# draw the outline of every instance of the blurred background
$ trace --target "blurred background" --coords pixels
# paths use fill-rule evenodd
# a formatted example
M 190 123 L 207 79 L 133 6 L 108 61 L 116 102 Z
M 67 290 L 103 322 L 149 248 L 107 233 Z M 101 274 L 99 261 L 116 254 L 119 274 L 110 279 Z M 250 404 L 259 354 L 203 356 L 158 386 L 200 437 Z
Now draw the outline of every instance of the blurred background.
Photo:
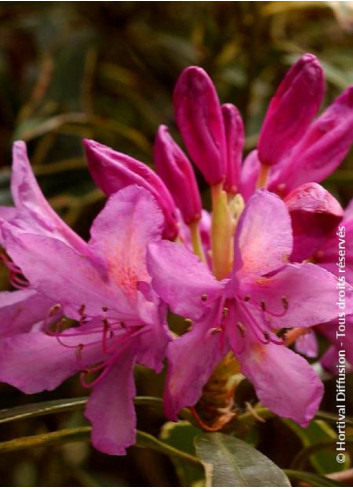
M 327 83 L 324 107 L 347 86 L 353 84 L 353 2 L 201 2 L 0 2 L 0 205 L 11 205 L 9 186 L 12 141 L 21 139 L 27 142 L 32 165 L 44 192 L 54 208 L 83 236 L 87 238 L 90 222 L 104 203 L 103 195 L 94 187 L 86 168 L 81 142 L 84 137 L 92 138 L 148 163 L 152 163 L 152 148 L 157 126 L 163 123 L 169 125 L 177 139 L 172 108 L 172 91 L 177 78 L 185 66 L 196 64 L 206 69 L 216 85 L 221 101 L 235 103 L 243 115 L 247 133 L 246 152 L 254 147 L 268 102 L 288 67 L 304 52 L 312 52 L 318 56 L 325 70 Z M 124 459 L 105 456 L 92 450 L 87 442 L 36 449 L 1 456 L 0 479 L 2 486 L 95 486 L 159 486 L 178 485 L 177 471 L 168 458 L 146 449 L 132 448 Z M 287 427 L 272 422 L 262 429 L 259 440 L 262 450 L 282 466 L 288 467 L 301 438 Z M 84 422 L 81 414 L 76 412 L 7 424 L 1 431 L 1 440 L 80 425 Z M 85 395 L 75 378 L 64 384 L 57 392 L 28 397 L 7 386 L 0 386 L 0 409 L 23 403 Z M 345 204 L 349 201 L 353 193 L 353 153 L 324 184 Z M 150 432 L 158 434 L 164 418 L 161 413 L 141 407 L 141 424 Z M 140 393 L 160 395 L 162 382 L 141 370 L 137 374 Z M 6 287 L 6 273 L 1 274 L 2 286 Z M 271 444 L 266 437 L 271 431 Z M 293 438 L 288 446 L 288 435 Z

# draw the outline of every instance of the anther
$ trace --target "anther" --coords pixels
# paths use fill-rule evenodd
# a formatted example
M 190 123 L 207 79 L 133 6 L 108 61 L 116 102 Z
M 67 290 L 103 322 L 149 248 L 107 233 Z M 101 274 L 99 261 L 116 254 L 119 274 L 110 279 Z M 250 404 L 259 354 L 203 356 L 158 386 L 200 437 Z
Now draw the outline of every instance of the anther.
M 120 321 L 120 325 L 122 328 L 126 328 L 126 323 L 122 321 Z
M 84 305 L 86 304 L 82 304 L 79 309 L 78 311 L 80 315 L 80 316 L 84 316 L 86 306 Z
M 83 344 L 79 344 L 76 349 L 76 356 L 77 360 L 80 360 L 81 358 L 82 351 L 84 347 L 84 345 Z
M 108 307 L 107 306 L 103 306 L 102 309 L 103 312 L 107 312 L 108 311 Z
M 213 335 L 218 334 L 222 332 L 222 328 L 220 327 L 214 327 L 216 328 L 211 328 L 210 330 L 210 334 Z
M 225 319 L 227 317 L 229 310 L 227 307 L 224 307 L 222 313 L 222 318 Z
M 187 326 L 191 326 L 193 323 L 193 321 L 189 318 L 185 318 L 184 321 Z
M 264 300 L 262 300 L 260 301 L 261 309 L 264 311 L 266 311 L 266 304 Z
M 242 322 L 238 322 L 237 321 L 236 326 L 239 330 L 242 337 L 244 338 L 245 336 L 245 327 Z
M 270 334 L 266 331 L 263 332 L 265 340 L 268 341 L 270 340 Z
M 60 304 L 57 304 L 53 306 L 52 307 L 49 312 L 49 316 L 51 317 L 53 316 L 57 313 L 58 313 L 61 308 Z
M 283 306 L 285 310 L 288 310 L 289 304 L 287 298 L 284 296 L 282 296 L 281 299 Z
M 208 298 L 207 294 L 203 294 L 201 297 L 201 301 L 205 302 L 205 300 L 206 302 Z
M 250 301 L 250 297 L 251 296 L 247 295 L 244 297 L 244 301 L 246 302 Z

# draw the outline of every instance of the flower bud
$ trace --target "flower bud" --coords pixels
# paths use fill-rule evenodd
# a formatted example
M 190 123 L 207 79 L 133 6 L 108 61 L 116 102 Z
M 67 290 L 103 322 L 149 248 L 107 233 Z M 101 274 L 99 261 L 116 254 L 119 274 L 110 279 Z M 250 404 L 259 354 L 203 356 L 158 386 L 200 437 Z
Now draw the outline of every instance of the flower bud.
M 292 66 L 281 83 L 275 95 L 270 102 L 260 134 L 258 146 L 259 157 L 262 164 L 270 166 L 277 164 L 286 154 L 303 136 L 319 108 L 323 98 L 324 90 L 324 78 L 323 71 L 316 57 L 310 54 L 305 54 Z
M 309 181 L 319 182 L 323 180 L 333 172 L 342 161 L 348 152 L 353 141 L 353 86 L 346 89 L 322 114 L 310 127 L 303 138 L 294 149 L 283 166 L 283 168 L 276 179 L 271 184 L 271 189 L 275 189 L 279 184 L 284 183 L 288 192 L 297 186 Z
M 177 206 L 180 210 L 186 225 L 192 222 L 200 219 L 202 206 L 199 192 L 194 172 L 188 159 L 184 153 L 172 138 L 167 127 L 162 125 L 158 130 L 154 147 L 154 156 L 157 172 L 164 182 L 172 195 Z
M 227 156 L 226 161 L 226 177 L 223 187 L 226 192 L 233 194 L 237 193 L 239 189 L 242 158 L 245 138 L 243 122 L 240 114 L 237 108 L 231 104 L 225 104 L 221 106 L 225 130 Z
M 193 161 L 200 170 L 209 185 L 219 184 L 225 177 L 226 149 L 224 125 L 219 100 L 213 84 L 206 72 L 198 67 L 191 66 L 183 71 L 178 80 L 175 87 L 173 100 L 177 124 L 187 149 Z
M 343 209 L 337 200 L 325 189 L 317 183 L 307 183 L 298 187 L 286 196 L 284 200 L 291 216 L 293 233 L 293 251 L 291 257 L 292 261 L 301 261 L 311 257 L 317 250 L 331 235 L 341 220 L 343 215 Z
M 178 227 L 175 204 L 168 190 L 161 179 L 148 166 L 137 160 L 124 154 L 117 152 L 106 146 L 91 140 L 85 139 L 84 143 L 89 169 L 92 177 L 100 189 L 108 196 L 127 186 L 135 184 L 144 188 L 152 193 L 164 214 L 165 218 L 165 224 L 164 237 L 167 239 L 175 239 L 178 234 Z

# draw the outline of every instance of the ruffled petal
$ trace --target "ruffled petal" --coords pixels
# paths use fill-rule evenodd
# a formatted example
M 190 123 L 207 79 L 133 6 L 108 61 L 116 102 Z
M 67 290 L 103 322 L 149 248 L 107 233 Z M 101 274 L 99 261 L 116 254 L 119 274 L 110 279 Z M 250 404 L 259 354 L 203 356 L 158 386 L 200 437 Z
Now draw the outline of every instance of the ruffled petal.
M 135 394 L 135 387 L 133 373 L 134 359 L 134 355 L 131 350 L 127 350 L 117 358 L 115 363 L 110 368 L 109 372 L 98 382 L 90 396 L 85 409 L 85 416 L 92 422 L 92 442 L 94 447 L 100 451 L 112 455 L 126 455 L 126 448 L 135 443 L 136 416 L 133 401 Z
M 225 355 L 229 351 L 229 347 L 224 335 L 213 330 L 217 325 L 217 308 L 212 308 L 212 310 L 207 311 L 203 319 L 194 323 L 191 330 L 170 343 L 167 354 L 168 358 L 168 371 L 164 398 L 166 415 L 176 422 L 178 413 L 183 407 L 195 405 L 201 396 L 203 387 L 207 382 L 217 364 Z
M 167 241 L 163 241 L 158 243 L 151 243 L 148 248 L 147 259 L 147 266 L 152 278 L 152 283 L 153 287 L 161 298 L 166 302 L 175 313 L 193 319 L 197 319 L 204 313 L 206 305 L 221 295 L 223 289 L 223 285 L 215 279 L 205 264 L 195 255 L 190 251 L 181 245 Z

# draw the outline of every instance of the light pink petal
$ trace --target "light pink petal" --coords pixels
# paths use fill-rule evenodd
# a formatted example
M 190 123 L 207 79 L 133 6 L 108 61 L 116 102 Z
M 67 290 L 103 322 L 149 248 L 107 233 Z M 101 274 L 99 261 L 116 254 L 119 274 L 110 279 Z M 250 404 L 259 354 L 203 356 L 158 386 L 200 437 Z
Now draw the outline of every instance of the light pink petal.
M 87 244 L 66 225 L 50 206 L 40 189 L 33 173 L 28 159 L 25 142 L 20 141 L 16 141 L 13 147 L 13 162 L 11 182 L 11 189 L 14 201 L 17 209 L 16 224 L 25 230 L 34 232 L 38 231 L 58 238 L 68 243 L 83 253 L 87 252 Z
M 180 76 L 176 84 L 173 98 L 176 121 L 186 147 L 194 163 L 200 170 L 208 183 L 212 185 L 219 183 L 224 179 L 226 168 L 226 151 L 225 132 L 220 103 L 214 86 L 210 78 L 202 68 L 192 66 L 185 69 Z
M 164 397 L 166 415 L 176 422 L 178 413 L 183 407 L 195 405 L 201 396 L 203 388 L 217 364 L 229 350 L 229 347 L 223 333 L 214 332 L 212 328 L 217 328 L 217 308 L 215 307 L 206 313 L 203 319 L 194 323 L 191 330 L 170 343 L 167 354 L 168 360 L 168 369 L 165 394 Z
M 287 262 L 292 250 L 292 233 L 290 217 L 286 207 L 279 197 L 264 190 L 260 190 L 253 195 L 247 204 L 242 214 L 237 227 L 235 238 L 235 258 L 234 267 L 238 277 L 248 280 L 253 277 L 257 277 L 280 268 Z
M 16 291 L 0 293 L 0 337 L 10 336 L 17 333 L 30 331 L 34 324 L 46 318 L 51 308 L 54 304 L 52 300 L 40 294 L 32 289 L 25 289 Z
M 267 278 L 261 278 L 250 287 L 243 289 L 243 294 L 251 296 L 248 304 L 252 309 L 254 314 L 263 322 L 267 319 L 274 328 L 308 327 L 329 321 L 337 317 L 338 313 L 337 303 L 337 278 L 319 266 L 309 263 L 298 265 L 289 265 L 276 274 Z M 347 306 L 346 313 L 353 313 L 353 289 L 348 284 L 346 290 Z
M 117 358 L 115 363 L 111 366 L 109 372 L 98 382 L 90 396 L 85 411 L 85 416 L 92 422 L 92 442 L 94 447 L 100 451 L 112 455 L 126 455 L 126 448 L 135 443 L 136 416 L 133 401 L 135 394 L 135 389 L 133 373 L 134 359 L 133 353 L 129 350 L 127 350 Z
M 0 343 L 0 381 L 13 385 L 27 394 L 36 393 L 45 390 L 52 390 L 59 386 L 63 381 L 86 366 L 99 360 L 102 355 L 100 345 L 84 348 L 81 353 L 83 359 L 79 362 L 77 356 L 77 351 L 74 347 L 70 348 L 62 345 L 55 336 L 47 335 L 41 332 L 29 332 L 2 339 Z M 65 343 L 78 344 L 85 341 L 92 341 L 92 335 L 85 337 L 80 336 L 79 340 L 75 337 L 75 343 L 66 338 Z
M 148 248 L 147 259 L 148 270 L 152 277 L 152 285 L 158 294 L 170 307 L 175 313 L 193 319 L 197 319 L 204 313 L 206 305 L 220 296 L 223 290 L 223 285 L 215 279 L 205 264 L 195 255 L 190 251 L 179 244 L 166 241 L 156 243 L 151 243 Z
M 246 347 L 237 356 L 241 364 L 241 371 L 254 385 L 257 395 L 261 403 L 280 416 L 292 419 L 303 427 L 307 426 L 317 411 L 323 394 L 323 385 L 312 368 L 304 358 L 284 346 L 271 343 L 263 344 L 255 340 L 248 330 L 244 333 L 247 335 Z
M 117 311 L 124 315 L 126 319 L 136 317 L 136 313 L 121 289 L 110 283 L 104 275 L 104 270 L 86 256 L 79 253 L 61 241 L 45 236 L 25 233 L 8 224 L 3 224 L 3 232 L 6 236 L 6 249 L 13 260 L 20 268 L 33 287 L 56 303 L 59 303 L 70 317 L 77 317 L 80 307 L 84 304 L 86 308 L 86 314 L 100 315 L 104 306 Z
M 146 252 L 148 243 L 160 239 L 163 225 L 163 216 L 155 200 L 149 192 L 136 186 L 129 186 L 110 197 L 105 207 L 94 221 L 91 230 L 91 238 L 89 245 L 94 254 L 100 256 L 104 259 L 110 280 L 125 294 L 132 304 L 136 303 L 138 291 L 138 282 L 143 281 L 148 283 L 152 280 L 146 269 Z

